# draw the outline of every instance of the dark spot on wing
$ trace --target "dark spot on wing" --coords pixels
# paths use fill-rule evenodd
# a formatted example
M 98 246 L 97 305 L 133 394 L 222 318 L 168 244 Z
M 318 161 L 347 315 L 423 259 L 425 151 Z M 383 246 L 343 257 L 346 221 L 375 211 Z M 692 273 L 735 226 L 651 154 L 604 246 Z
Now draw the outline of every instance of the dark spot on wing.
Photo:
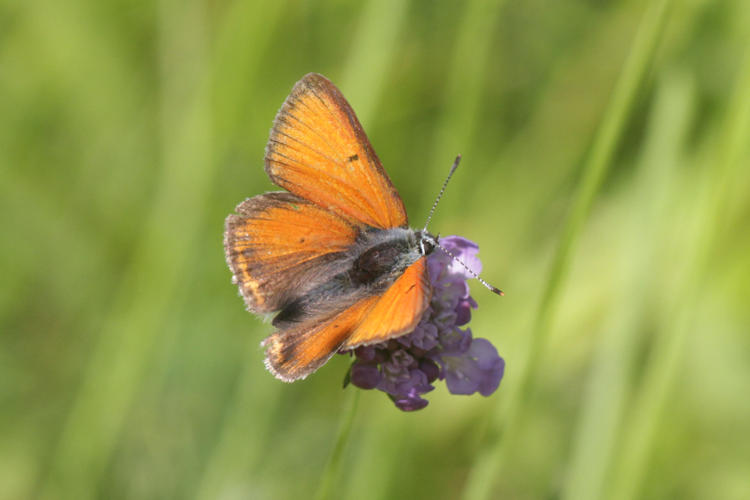
M 276 316 L 271 323 L 277 327 L 282 323 L 301 322 L 305 317 L 306 310 L 303 296 L 285 306 Z
M 349 162 L 353 162 L 359 160 L 359 158 L 357 154 L 356 154 L 349 156 L 348 159 Z

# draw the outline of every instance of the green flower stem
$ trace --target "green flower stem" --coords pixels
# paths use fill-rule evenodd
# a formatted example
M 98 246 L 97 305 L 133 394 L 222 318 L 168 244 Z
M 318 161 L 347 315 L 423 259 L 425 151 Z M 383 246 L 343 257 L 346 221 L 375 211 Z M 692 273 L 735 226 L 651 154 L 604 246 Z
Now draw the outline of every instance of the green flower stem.
M 342 420 L 336 442 L 322 475 L 321 482 L 315 498 L 317 500 L 326 500 L 332 498 L 333 489 L 339 478 L 342 457 L 350 436 L 358 405 L 360 394 L 360 389 L 352 388 L 353 395 L 349 399 L 349 406 L 342 414 Z
M 528 343 L 522 356 L 508 375 L 517 381 L 504 397 L 506 403 L 501 415 L 502 423 L 497 435 L 479 456 L 470 473 L 464 492 L 464 498 L 472 500 L 489 498 L 498 469 L 503 469 L 503 462 L 509 451 L 513 449 L 513 441 L 523 420 L 526 398 L 534 384 L 534 376 L 550 327 L 562 286 L 568 270 L 575 245 L 608 169 L 619 138 L 626 124 L 638 90 L 651 63 L 668 15 L 671 0 L 663 0 L 650 4 L 639 27 L 633 46 L 617 84 L 602 124 L 594 140 L 592 150 L 584 167 L 581 181 L 574 197 L 572 206 L 563 227 L 558 247 L 555 253 Z

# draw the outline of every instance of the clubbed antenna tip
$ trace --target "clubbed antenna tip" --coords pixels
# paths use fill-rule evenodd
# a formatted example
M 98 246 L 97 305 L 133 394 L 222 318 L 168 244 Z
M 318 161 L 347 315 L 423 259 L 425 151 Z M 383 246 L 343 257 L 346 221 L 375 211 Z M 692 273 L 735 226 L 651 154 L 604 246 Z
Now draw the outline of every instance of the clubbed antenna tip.
M 504 292 L 496 287 L 495 287 L 482 278 L 465 263 L 460 259 L 454 255 L 437 241 L 434 241 L 435 246 L 452 258 L 456 262 L 457 262 L 468 272 L 481 283 L 487 288 L 494 293 L 500 296 L 504 296 Z

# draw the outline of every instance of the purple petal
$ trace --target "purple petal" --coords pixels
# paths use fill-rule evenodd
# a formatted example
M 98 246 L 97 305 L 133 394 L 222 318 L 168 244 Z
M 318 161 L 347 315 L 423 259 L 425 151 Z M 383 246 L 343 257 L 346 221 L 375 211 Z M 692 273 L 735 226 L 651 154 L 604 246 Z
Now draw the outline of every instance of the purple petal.
M 477 303 L 469 296 L 461 300 L 460 300 L 456 308 L 456 326 L 462 326 L 466 324 L 470 321 L 471 317 L 471 309 L 477 309 Z
M 468 353 L 476 357 L 478 363 L 483 373 L 478 390 L 484 396 L 489 396 L 497 389 L 504 374 L 505 364 L 504 359 L 499 356 L 495 347 L 486 339 L 482 338 L 478 338 L 473 341 Z
M 375 357 L 376 352 L 374 346 L 360 346 L 354 350 L 356 357 L 361 360 L 366 361 L 373 361 Z
M 414 357 L 407 352 L 406 350 L 402 349 L 398 349 L 392 353 L 389 362 L 395 367 L 408 367 L 414 364 Z
M 440 374 L 440 368 L 434 361 L 427 358 L 423 358 L 419 364 L 419 368 L 426 376 L 428 384 L 432 382 L 438 378 Z
M 440 239 L 440 243 L 455 256 L 466 264 L 467 267 L 477 274 L 481 273 L 482 266 L 481 262 L 477 256 L 479 249 L 477 244 L 464 238 L 457 236 L 450 236 Z M 462 276 L 466 279 L 473 277 L 461 264 L 451 259 L 448 269 L 449 274 Z
M 461 356 L 444 355 L 442 359 L 446 384 L 450 392 L 454 394 L 471 394 L 475 392 L 488 396 L 496 390 L 504 373 L 504 360 L 500 358 L 494 346 L 487 339 L 473 339 L 469 349 Z
M 479 384 L 478 380 L 481 375 L 475 364 L 471 363 L 469 359 L 464 357 L 450 356 L 444 356 L 444 376 L 449 392 L 456 394 L 470 395 L 477 391 Z
M 352 366 L 350 374 L 350 379 L 352 384 L 363 389 L 373 389 L 380 383 L 382 376 L 376 364 L 374 364 L 355 362 Z
M 433 323 L 426 321 L 422 321 L 412 333 L 398 338 L 397 341 L 406 348 L 413 347 L 426 351 L 438 346 L 438 329 Z
M 427 375 L 422 371 L 418 369 L 412 369 L 409 373 L 409 380 L 401 381 L 396 384 L 394 394 L 397 395 L 403 395 L 412 393 L 415 391 L 421 394 L 435 389 L 429 384 Z
M 470 329 L 463 330 L 455 327 L 453 329 L 441 332 L 440 338 L 440 342 L 443 349 L 441 355 L 457 356 L 462 355 L 469 349 L 472 341 L 472 335 Z
M 413 411 L 422 409 L 428 405 L 428 400 L 421 398 L 417 392 L 413 392 L 406 396 L 393 398 L 394 403 L 397 407 L 403 411 Z

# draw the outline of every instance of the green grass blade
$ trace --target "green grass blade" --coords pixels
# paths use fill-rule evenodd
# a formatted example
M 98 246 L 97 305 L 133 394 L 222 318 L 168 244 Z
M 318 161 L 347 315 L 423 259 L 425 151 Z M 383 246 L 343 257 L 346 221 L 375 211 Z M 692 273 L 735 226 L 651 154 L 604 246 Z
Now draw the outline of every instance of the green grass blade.
M 701 295 L 696 293 L 706 279 L 710 264 L 709 259 L 718 234 L 722 228 L 722 215 L 725 211 L 727 196 L 737 175 L 745 165 L 740 161 L 748 146 L 747 139 L 750 135 L 750 52 L 742 66 L 733 98 L 729 102 L 725 135 L 720 147 L 718 164 L 706 165 L 711 176 L 703 199 L 698 200 L 702 217 L 696 233 L 697 240 L 687 251 L 692 265 L 684 278 L 684 285 L 679 288 L 686 293 L 675 301 L 672 312 L 667 316 L 663 329 L 659 332 L 645 371 L 641 388 L 635 400 L 629 423 L 623 434 L 623 448 L 613 475 L 610 498 L 617 500 L 636 498 L 643 483 L 654 445 L 660 418 L 671 390 L 677 382 L 686 344 Z
M 203 7 L 200 2 L 179 5 L 166 1 L 160 6 L 162 105 L 162 138 L 163 170 L 152 212 L 146 223 L 142 238 L 136 246 L 130 269 L 115 301 L 113 309 L 92 353 L 62 430 L 61 438 L 53 455 L 50 472 L 41 492 L 41 498 L 74 498 L 82 500 L 96 496 L 99 483 L 114 450 L 134 396 L 145 372 L 150 352 L 183 279 L 190 274 L 187 268 L 192 241 L 196 236 L 213 170 L 210 161 L 210 131 L 205 128 L 210 122 L 210 103 L 205 70 L 206 45 Z M 176 223 L 188 219 L 192 224 Z
M 195 481 L 195 499 L 211 499 L 220 497 L 237 485 L 253 480 L 250 472 L 258 463 L 264 451 L 262 437 L 272 426 L 281 390 L 271 383 L 257 383 L 257 376 L 271 376 L 259 368 L 258 339 L 248 338 L 247 357 L 242 365 L 234 392 L 224 410 L 224 414 L 214 442 L 204 459 L 203 469 Z M 237 105 L 248 99 L 249 90 L 257 87 L 263 73 L 259 63 L 264 49 L 272 44 L 274 31 L 281 20 L 284 9 L 284 2 L 259 3 L 238 1 L 230 5 L 218 24 L 214 53 L 214 115 L 217 137 L 216 154 L 225 155 L 233 140 L 244 135 L 243 122 L 245 106 Z M 262 149 L 255 152 L 258 163 L 262 162 Z
M 350 437 L 357 410 L 360 393 L 360 389 L 353 387 L 348 390 L 354 393 L 349 396 L 350 401 L 347 408 L 342 413 L 342 420 L 337 438 L 328 461 L 322 475 L 321 482 L 315 497 L 316 500 L 328 500 L 334 497 L 334 487 L 339 481 L 339 477 L 341 472 L 342 458 Z
M 497 62 L 492 52 L 493 38 L 497 30 L 499 14 L 505 0 L 474 0 L 465 4 L 461 18 L 457 23 L 458 29 L 450 58 L 450 65 L 445 75 L 441 120 L 436 127 L 434 149 L 430 160 L 427 164 L 431 172 L 435 188 L 439 187 L 456 155 L 461 153 L 465 155 L 473 140 L 476 129 L 489 67 Z M 471 183 L 472 176 L 468 175 L 462 176 L 458 175 L 452 182 L 452 189 L 459 192 L 462 178 Z M 449 197 L 440 203 L 459 204 L 455 198 L 452 202 Z M 434 196 L 430 190 L 428 198 Z
M 361 14 L 349 54 L 343 68 L 343 73 L 337 85 L 344 89 L 348 100 L 353 103 L 358 117 L 365 127 L 375 112 L 389 74 L 389 68 L 398 52 L 407 11 L 411 2 L 396 0 L 368 1 Z
M 637 94 L 652 60 L 667 18 L 671 0 L 663 0 L 650 4 L 639 27 L 632 48 L 594 141 L 590 155 L 583 169 L 582 179 L 574 196 L 571 208 L 566 218 L 561 235 L 542 294 L 539 307 L 523 358 L 513 372 L 509 371 L 507 376 L 515 378 L 516 383 L 506 385 L 503 399 L 507 401 L 500 416 L 502 423 L 499 436 L 479 455 L 468 478 L 464 492 L 464 499 L 473 500 L 489 498 L 497 469 L 502 470 L 506 456 L 513 448 L 513 439 L 522 421 L 526 396 L 532 388 L 537 367 L 550 326 L 562 285 L 571 260 L 571 255 L 596 195 L 603 181 L 616 145 L 632 109 Z
M 605 487 L 607 474 L 610 470 L 625 412 L 628 389 L 641 337 L 636 333 L 643 330 L 649 304 L 654 299 L 651 291 L 658 288 L 656 262 L 667 213 L 666 204 L 673 192 L 680 151 L 692 123 L 695 92 L 692 79 L 684 73 L 667 72 L 663 77 L 657 93 L 645 151 L 632 190 L 632 204 L 641 208 L 629 213 L 630 220 L 624 221 L 619 239 L 623 244 L 624 263 L 618 267 L 616 305 L 602 329 L 588 378 L 586 393 L 578 422 L 569 469 L 561 498 L 573 500 L 595 500 L 602 497 Z

